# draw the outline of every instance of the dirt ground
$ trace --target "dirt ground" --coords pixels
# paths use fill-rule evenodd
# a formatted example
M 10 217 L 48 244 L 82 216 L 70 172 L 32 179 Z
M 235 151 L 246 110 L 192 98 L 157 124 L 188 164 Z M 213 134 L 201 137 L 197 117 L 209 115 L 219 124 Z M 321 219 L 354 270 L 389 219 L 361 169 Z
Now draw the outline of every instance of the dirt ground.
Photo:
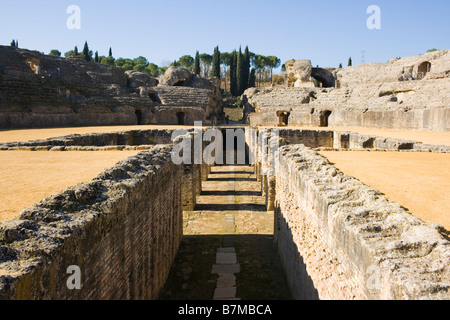
M 138 153 L 138 151 L 129 151 L 63 152 L 0 151 L 0 222 L 14 218 L 18 213 L 45 198 L 58 193 L 81 182 L 88 182 L 105 169 L 112 167 L 119 161 Z
M 0 131 L 0 143 L 13 142 L 19 142 L 33 140 L 53 138 L 56 137 L 73 134 L 81 134 L 113 132 L 121 131 L 155 129 L 168 129 L 179 128 L 183 126 L 158 125 L 150 126 L 143 125 L 145 126 L 109 126 L 87 127 L 76 127 L 56 128 L 34 129 L 1 130 Z
M 56 128 L 42 129 L 0 130 L 0 143 L 13 142 L 52 138 L 72 134 L 80 134 L 97 133 L 130 130 L 161 129 L 165 129 L 180 128 L 180 126 L 174 126 L 151 125 L 147 126 L 111 126 L 89 127 Z M 450 146 L 450 132 L 413 131 L 405 130 L 393 130 L 387 129 L 365 128 L 341 127 L 332 127 L 328 128 L 318 127 L 300 127 L 290 126 L 287 128 L 298 129 L 321 130 L 326 130 L 349 131 L 380 136 L 410 140 L 422 142 L 426 144 L 445 145 Z
M 437 223 L 442 225 L 450 231 L 450 203 L 449 199 L 450 189 L 450 154 L 427 153 L 417 152 L 378 152 L 356 151 L 346 151 L 344 152 L 319 152 L 328 159 L 339 169 L 346 174 L 355 177 L 365 184 L 370 186 L 384 193 L 388 199 L 397 202 L 409 210 L 412 214 L 426 222 Z

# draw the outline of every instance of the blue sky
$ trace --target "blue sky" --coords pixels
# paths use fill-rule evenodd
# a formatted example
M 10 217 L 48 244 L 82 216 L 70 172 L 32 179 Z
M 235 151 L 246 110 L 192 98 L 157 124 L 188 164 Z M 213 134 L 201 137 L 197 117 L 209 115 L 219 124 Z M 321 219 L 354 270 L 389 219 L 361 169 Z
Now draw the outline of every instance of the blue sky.
M 219 45 L 221 51 L 231 51 L 247 44 L 254 53 L 278 56 L 283 62 L 289 59 L 310 59 L 314 65 L 325 67 L 337 67 L 341 62 L 344 66 L 351 55 L 354 64 L 361 63 L 363 50 L 366 62 L 385 62 L 394 57 L 405 57 L 425 53 L 429 48 L 450 49 L 450 1 L 446 0 L 341 0 L 304 1 L 300 0 L 229 0 L 225 1 L 185 0 L 148 1 L 138 0 L 119 1 L 109 0 L 46 0 L 8 1 L 0 0 L 0 45 L 9 45 L 12 39 L 18 39 L 20 47 L 47 53 L 52 49 L 57 49 L 64 53 L 77 45 L 80 51 L 87 40 L 92 51 L 98 50 L 100 55 L 107 55 L 110 46 L 115 57 L 133 58 L 143 55 L 151 62 L 161 65 L 174 60 L 185 54 L 195 55 L 196 50 L 212 54 L 215 45 Z M 68 5 L 78 5 L 81 10 L 81 30 L 69 30 L 66 26 L 66 21 L 69 16 L 66 12 Z M 378 5 L 381 10 L 381 30 L 369 30 L 365 24 L 370 15 L 366 11 L 370 5 Z

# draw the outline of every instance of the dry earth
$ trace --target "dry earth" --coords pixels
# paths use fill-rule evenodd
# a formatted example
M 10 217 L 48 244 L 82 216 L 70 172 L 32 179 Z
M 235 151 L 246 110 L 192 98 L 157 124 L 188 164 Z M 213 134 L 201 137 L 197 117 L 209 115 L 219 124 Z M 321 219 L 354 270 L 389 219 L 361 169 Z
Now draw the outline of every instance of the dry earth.
M 182 126 L 158 125 L 145 125 L 143 126 L 109 126 L 87 127 L 76 127 L 56 128 L 34 129 L 1 130 L 0 131 L 0 143 L 13 142 L 20 142 L 32 140 L 45 139 L 74 134 L 80 134 L 101 133 L 123 131 L 135 130 L 158 129 L 168 129 L 179 128 Z
M 124 151 L 72 152 L 59 152 L 37 151 L 33 152 L 23 151 L 0 151 L 0 222 L 14 218 L 18 213 L 45 198 L 58 193 L 73 185 L 89 181 L 105 169 L 109 168 L 121 160 L 136 154 L 139 151 Z
M 328 151 L 319 153 L 327 158 L 339 169 L 346 174 L 355 177 L 365 184 L 370 186 L 384 193 L 388 199 L 396 202 L 408 209 L 410 213 L 428 223 L 437 223 L 442 225 L 450 231 L 450 204 L 449 200 L 450 188 L 450 154 L 411 152 L 383 152 L 349 151 L 342 152 Z

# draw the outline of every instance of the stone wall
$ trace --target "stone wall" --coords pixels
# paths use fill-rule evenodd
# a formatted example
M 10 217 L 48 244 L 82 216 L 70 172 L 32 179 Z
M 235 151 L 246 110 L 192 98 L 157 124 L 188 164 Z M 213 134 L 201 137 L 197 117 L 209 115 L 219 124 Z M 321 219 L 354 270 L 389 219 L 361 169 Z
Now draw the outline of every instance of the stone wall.
M 173 164 L 170 156 L 171 146 L 157 146 L 121 162 L 114 167 L 103 172 L 90 182 L 70 188 L 58 195 L 51 197 L 24 211 L 14 220 L 0 224 L 0 299 L 7 299 L 137 299 L 155 299 L 165 282 L 183 234 L 181 188 L 183 168 Z M 68 267 L 75 265 L 81 269 L 81 290 L 69 290 L 66 283 L 69 278 Z
M 0 46 L 0 128 L 27 128 L 118 125 L 169 124 L 176 125 L 180 124 L 193 125 L 194 120 L 206 123 L 214 123 L 223 119 L 222 98 L 220 88 L 214 80 L 200 78 L 189 73 L 190 80 L 180 86 L 176 83 L 169 85 L 166 80 L 160 86 L 158 80 L 140 72 L 132 71 L 123 72 L 122 69 L 99 63 L 88 62 L 80 58 L 65 58 L 49 56 L 37 51 L 26 50 L 13 47 Z M 172 77 L 173 67 L 166 76 Z
M 386 63 L 369 63 L 332 71 L 337 77 L 336 87 L 324 88 L 299 87 L 295 88 L 282 88 L 248 89 L 243 96 L 245 118 L 251 126 L 277 126 L 286 122 L 279 116 L 283 113 L 289 113 L 288 125 L 331 127 L 366 127 L 411 130 L 450 131 L 450 125 L 450 50 L 443 50 L 418 56 L 392 60 Z M 297 60 L 296 72 L 287 72 L 288 82 L 298 78 L 300 82 L 308 83 L 311 72 L 310 62 L 303 65 L 304 60 Z
M 276 177 L 276 199 L 275 208 L 276 220 L 275 235 L 293 297 L 299 299 L 449 299 L 450 261 L 450 243 L 444 236 L 440 226 L 425 223 L 409 214 L 399 205 L 389 201 L 379 192 L 363 184 L 356 179 L 342 174 L 323 157 L 310 149 L 300 145 L 291 145 L 280 148 L 280 162 Z

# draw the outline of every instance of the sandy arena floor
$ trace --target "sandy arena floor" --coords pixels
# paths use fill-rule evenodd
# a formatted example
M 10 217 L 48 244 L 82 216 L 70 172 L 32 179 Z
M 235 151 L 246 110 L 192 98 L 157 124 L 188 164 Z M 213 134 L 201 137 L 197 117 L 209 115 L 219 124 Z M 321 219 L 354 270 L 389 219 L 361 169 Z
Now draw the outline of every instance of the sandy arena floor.
M 155 125 L 153 126 L 112 126 L 90 127 L 53 128 L 45 129 L 34 129 L 8 130 L 0 131 L 0 143 L 52 138 L 72 134 L 78 134 L 97 133 L 130 130 L 161 129 L 167 129 L 180 128 L 180 126 L 169 126 Z M 413 131 L 366 128 L 338 127 L 331 128 L 315 127 L 298 127 L 290 126 L 286 128 L 298 129 L 321 130 L 327 130 L 348 131 L 357 132 L 363 134 L 369 134 L 384 137 L 389 137 L 417 141 L 427 144 L 446 145 L 450 146 L 450 132 Z
M 78 127 L 56 128 L 34 129 L 1 130 L 0 131 L 0 143 L 13 142 L 19 142 L 33 140 L 53 138 L 73 134 L 83 134 L 113 132 L 135 130 L 158 129 L 166 129 L 189 128 L 191 127 L 162 125 L 148 126 L 110 126 L 88 127 Z
M 439 223 L 450 231 L 450 154 L 425 153 L 417 152 L 378 152 L 356 151 L 348 151 L 344 152 L 319 152 L 328 159 L 338 168 L 346 174 L 357 178 L 362 182 L 384 193 L 388 199 L 396 202 L 407 208 L 409 212 L 426 222 Z
M 108 151 L 86 152 L 58 152 L 0 151 L 0 221 L 12 219 L 20 212 L 47 197 L 58 193 L 81 182 L 88 182 L 102 171 L 113 166 L 118 162 L 139 152 L 140 151 Z

